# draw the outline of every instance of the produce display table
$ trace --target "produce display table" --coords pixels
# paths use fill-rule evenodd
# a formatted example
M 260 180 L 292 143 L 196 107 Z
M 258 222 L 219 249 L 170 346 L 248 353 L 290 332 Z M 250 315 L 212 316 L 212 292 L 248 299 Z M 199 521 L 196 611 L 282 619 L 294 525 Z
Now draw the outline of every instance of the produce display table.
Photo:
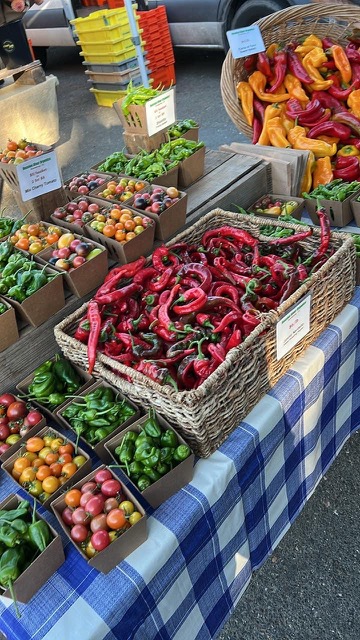
M 89 567 L 69 541 L 64 537 L 66 561 L 27 605 L 19 605 L 22 617 L 17 620 L 11 600 L 0 599 L 0 628 L 9 640 L 56 640 L 66 637 L 97 640 L 126 639 L 148 640 L 161 638 L 207 640 L 216 636 L 250 581 L 252 572 L 265 562 L 296 518 L 348 438 L 358 427 L 360 419 L 360 347 L 359 343 L 360 287 L 350 303 L 269 393 L 265 395 L 246 418 L 210 458 L 196 461 L 193 481 L 154 511 L 148 511 L 148 540 L 106 576 Z M 15 490 L 17 486 L 0 470 L 0 500 Z M 40 512 L 56 527 L 55 516 L 41 508 Z

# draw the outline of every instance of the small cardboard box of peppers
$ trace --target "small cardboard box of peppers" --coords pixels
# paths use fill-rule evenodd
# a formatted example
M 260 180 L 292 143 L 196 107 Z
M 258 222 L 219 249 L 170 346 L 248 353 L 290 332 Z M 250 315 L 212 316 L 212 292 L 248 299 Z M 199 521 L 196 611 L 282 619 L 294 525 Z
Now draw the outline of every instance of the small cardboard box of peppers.
M 32 518 L 43 521 L 36 513 L 36 504 L 53 510 L 61 527 L 87 562 L 103 573 L 107 573 L 146 539 L 147 535 L 145 504 L 158 505 L 191 480 L 194 460 L 191 450 L 166 421 L 153 413 L 142 417 L 139 409 L 116 389 L 101 379 L 95 380 L 60 354 L 56 354 L 37 368 L 29 377 L 17 386 L 22 390 L 20 398 L 6 392 L 0 397 L 1 407 L 7 405 L 4 422 L 19 430 L 5 451 L 11 453 L 2 462 L 2 469 L 28 497 L 24 502 L 10 497 L 0 508 L 0 577 L 0 586 L 8 596 L 10 587 L 18 602 L 27 602 L 64 560 L 61 540 L 57 532 L 49 526 L 46 534 L 47 523 L 31 527 Z M 140 459 L 136 460 L 137 474 L 130 474 L 128 456 L 123 466 L 123 453 L 119 458 L 104 446 L 122 435 Z M 38 405 L 38 420 L 32 427 L 26 423 L 25 435 L 19 435 L 24 422 L 20 406 L 27 407 L 29 398 Z M 42 528 L 44 549 L 34 556 L 27 531 Z M 98 459 L 113 462 L 114 471 L 104 465 L 91 472 L 91 464 Z M 6 417 L 16 405 L 19 413 L 18 420 L 12 421 Z M 35 568 L 47 566 L 36 574 L 42 578 L 33 579 Z M 47 411 L 49 425 L 40 411 Z M 49 548 L 53 554 L 52 562 L 48 561 Z M 84 448 L 77 447 L 80 437 L 84 444 Z M 30 515 L 29 503 L 33 500 L 34 504 Z M 60 431 L 52 426 L 57 420 Z M 16 538 L 16 555 L 13 550 Z

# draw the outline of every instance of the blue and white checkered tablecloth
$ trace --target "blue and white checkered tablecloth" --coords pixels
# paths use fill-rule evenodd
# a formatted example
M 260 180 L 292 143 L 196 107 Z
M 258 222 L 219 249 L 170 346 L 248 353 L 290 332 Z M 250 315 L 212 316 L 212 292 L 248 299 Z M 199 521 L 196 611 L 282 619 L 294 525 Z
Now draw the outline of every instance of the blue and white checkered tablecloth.
M 66 561 L 27 605 L 19 604 L 22 616 L 18 621 L 11 600 L 0 598 L 0 628 L 9 640 L 112 640 L 116 639 L 157 640 L 207 640 L 217 635 L 250 581 L 252 572 L 264 563 L 298 515 L 328 468 L 360 421 L 360 343 L 359 339 L 360 287 L 352 301 L 270 392 L 257 405 L 220 448 L 209 459 L 196 461 L 193 481 L 148 516 L 148 540 L 107 575 L 91 569 L 63 534 Z M 0 500 L 18 488 L 4 473 L 0 471 Z M 57 528 L 56 520 L 48 511 L 44 516 Z

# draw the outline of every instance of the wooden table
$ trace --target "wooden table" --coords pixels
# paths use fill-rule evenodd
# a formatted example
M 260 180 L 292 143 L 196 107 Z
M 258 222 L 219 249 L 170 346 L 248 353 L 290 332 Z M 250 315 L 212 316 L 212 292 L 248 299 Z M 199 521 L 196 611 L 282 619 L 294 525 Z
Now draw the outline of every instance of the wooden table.
M 205 168 L 203 177 L 187 189 L 188 197 L 188 203 L 186 227 L 194 223 L 202 216 L 217 207 L 235 210 L 233 205 L 237 204 L 246 208 L 256 199 L 269 191 L 269 171 L 266 163 L 244 156 L 216 151 L 208 150 L 205 156 Z M 85 302 L 92 297 L 93 291 L 86 296 L 80 299 L 70 295 L 66 298 L 66 306 L 38 328 L 27 326 L 20 330 L 20 339 L 1 354 L 3 365 L 0 369 L 0 387 L 3 391 L 13 389 L 15 385 L 28 375 L 40 364 L 55 353 L 59 348 L 54 337 L 53 329 L 63 318 L 71 314 Z

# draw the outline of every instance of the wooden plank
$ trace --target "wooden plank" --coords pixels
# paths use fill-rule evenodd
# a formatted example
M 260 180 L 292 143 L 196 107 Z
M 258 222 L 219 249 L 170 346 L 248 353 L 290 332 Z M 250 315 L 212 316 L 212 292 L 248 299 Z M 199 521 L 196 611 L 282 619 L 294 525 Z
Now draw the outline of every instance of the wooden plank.
M 261 160 L 238 155 L 234 155 L 224 162 L 205 175 L 191 186 L 187 188 L 188 200 L 187 210 L 189 215 L 207 203 L 217 198 L 225 189 L 234 184 L 240 179 L 261 163 Z

